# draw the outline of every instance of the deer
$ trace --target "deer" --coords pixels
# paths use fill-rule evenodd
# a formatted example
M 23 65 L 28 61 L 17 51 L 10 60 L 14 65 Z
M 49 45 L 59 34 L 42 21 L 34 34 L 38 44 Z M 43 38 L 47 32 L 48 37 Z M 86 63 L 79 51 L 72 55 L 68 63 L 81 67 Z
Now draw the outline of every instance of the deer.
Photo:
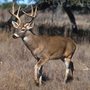
M 14 7 L 14 3 L 12 7 L 12 12 L 9 13 L 17 19 L 17 21 L 12 20 L 12 24 L 15 29 L 15 31 L 12 36 L 14 39 L 21 38 L 24 43 L 26 46 L 31 52 L 33 56 L 37 61 L 37 62 L 34 67 L 34 78 L 36 85 L 41 86 L 43 83 L 42 75 L 43 76 L 42 72 L 42 68 L 44 64 L 51 60 L 56 60 L 61 59 L 65 64 L 66 69 L 65 74 L 64 82 L 67 83 L 68 81 L 68 80 L 70 73 L 73 78 L 73 74 L 74 68 L 73 61 L 71 60 L 74 53 L 76 49 L 76 44 L 74 40 L 73 40 L 69 37 L 57 36 L 41 35 L 37 35 L 33 33 L 33 28 L 35 27 L 34 20 L 36 18 L 37 14 L 37 7 L 35 8 L 34 9 L 31 5 L 31 12 L 29 13 L 25 13 L 27 12 L 21 11 L 26 15 L 28 16 L 32 19 L 28 22 L 22 23 L 20 17 L 19 18 L 20 5 L 19 7 L 16 14 L 13 12 L 15 12 Z

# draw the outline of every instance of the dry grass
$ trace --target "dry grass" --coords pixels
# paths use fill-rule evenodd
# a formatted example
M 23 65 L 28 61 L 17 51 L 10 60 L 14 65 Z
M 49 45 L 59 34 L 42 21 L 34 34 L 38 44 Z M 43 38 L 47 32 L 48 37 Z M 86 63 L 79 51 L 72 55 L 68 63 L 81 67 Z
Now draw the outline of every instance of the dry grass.
M 15 40 L 12 37 L 5 33 L 0 33 L 0 90 L 90 90 L 90 70 L 85 69 L 88 68 L 86 67 L 90 68 L 90 49 L 90 45 L 88 43 L 84 43 L 80 45 L 78 43 L 77 48 L 77 49 L 73 58 L 74 63 L 75 67 L 74 76 L 74 80 L 70 82 L 65 85 L 63 82 L 64 77 L 65 69 L 64 63 L 60 60 L 52 61 L 48 62 L 44 67 L 44 71 L 46 75 L 47 77 L 48 75 L 49 80 L 48 80 L 40 87 L 35 86 L 34 82 L 33 75 L 34 66 L 36 62 L 35 60 L 28 49 L 25 47 L 21 39 Z
M 63 27 L 64 26 L 70 29 L 71 29 L 71 24 L 69 19 L 66 13 L 61 13 L 60 10 L 58 10 L 54 13 L 50 12 L 47 11 L 43 13 L 44 12 L 38 12 L 38 14 L 36 20 L 36 24 L 40 25 L 43 24 L 47 24 L 52 26 Z M 83 14 L 75 14 L 74 12 L 74 14 L 78 28 L 79 29 L 86 30 L 90 30 L 90 18 L 89 14 L 81 15 Z

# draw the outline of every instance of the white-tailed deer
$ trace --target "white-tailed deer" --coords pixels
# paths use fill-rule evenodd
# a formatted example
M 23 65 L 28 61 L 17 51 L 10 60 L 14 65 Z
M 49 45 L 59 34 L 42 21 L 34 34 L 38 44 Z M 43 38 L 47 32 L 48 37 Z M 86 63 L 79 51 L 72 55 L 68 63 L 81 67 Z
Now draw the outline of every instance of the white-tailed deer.
M 12 21 L 12 24 L 15 29 L 16 27 L 16 31 L 13 35 L 13 38 L 22 38 L 22 39 L 24 43 L 31 52 L 33 56 L 34 56 L 37 61 L 36 65 L 35 66 L 35 70 L 34 75 L 35 81 L 37 85 L 41 85 L 42 83 L 42 66 L 47 62 L 50 60 L 60 59 L 64 62 L 66 66 L 65 81 L 66 82 L 67 82 L 69 74 L 70 74 L 70 70 L 71 71 L 71 75 L 73 75 L 73 61 L 72 63 L 71 59 L 74 53 L 76 48 L 76 44 L 75 43 L 72 39 L 59 36 L 55 36 L 41 35 L 36 35 L 32 33 L 32 32 L 34 25 L 33 21 L 36 16 L 37 11 L 37 7 L 36 7 L 34 12 L 33 7 L 32 8 L 32 9 L 30 14 L 28 14 L 23 11 L 23 13 L 31 17 L 31 21 L 27 23 L 23 24 L 22 25 L 21 21 L 19 17 L 19 13 L 20 7 L 19 8 L 16 15 L 14 13 L 14 5 L 13 5 L 11 14 L 18 19 L 18 22 Z

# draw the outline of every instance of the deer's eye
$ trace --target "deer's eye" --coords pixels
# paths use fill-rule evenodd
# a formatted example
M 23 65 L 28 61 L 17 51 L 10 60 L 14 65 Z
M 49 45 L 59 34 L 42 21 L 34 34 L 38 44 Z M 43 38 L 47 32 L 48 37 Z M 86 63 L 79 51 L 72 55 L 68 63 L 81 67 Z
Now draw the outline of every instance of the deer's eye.
M 25 27 L 23 27 L 22 29 L 24 32 L 25 28 Z

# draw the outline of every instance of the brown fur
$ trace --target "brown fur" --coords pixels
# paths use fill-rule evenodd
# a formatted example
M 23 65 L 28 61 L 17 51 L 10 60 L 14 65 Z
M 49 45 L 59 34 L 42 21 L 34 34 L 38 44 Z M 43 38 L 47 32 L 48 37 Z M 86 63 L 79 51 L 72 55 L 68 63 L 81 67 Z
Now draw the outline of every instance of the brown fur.
M 41 85 L 42 83 L 42 67 L 47 61 L 55 59 L 62 59 L 65 63 L 66 67 L 65 82 L 66 82 L 68 78 L 69 72 L 71 70 L 73 74 L 73 62 L 72 64 L 71 59 L 75 51 L 76 47 L 76 45 L 74 41 L 69 38 L 67 38 L 59 36 L 54 36 L 40 35 L 36 35 L 30 31 L 34 27 L 34 23 L 33 21 L 36 16 L 37 8 L 37 6 L 34 13 L 33 12 L 33 8 L 32 6 L 31 14 L 28 14 L 23 11 L 23 13 L 24 13 L 32 18 L 30 22 L 26 23 L 25 24 L 21 23 L 21 21 L 19 17 L 19 12 L 20 8 L 19 6 L 18 11 L 16 15 L 14 14 L 14 4 L 13 2 L 12 10 L 13 12 L 10 14 L 17 18 L 19 22 L 18 23 L 14 21 L 12 21 L 12 24 L 17 30 L 18 28 L 17 32 L 15 32 L 13 36 L 14 38 L 18 38 L 21 37 L 25 44 L 31 52 L 33 55 L 37 60 L 38 61 L 35 66 L 35 73 L 34 71 L 35 78 L 34 76 L 35 80 L 36 84 L 37 84 Z
M 69 73 L 68 69 L 70 69 L 73 75 L 73 64 L 71 60 L 72 57 L 74 53 L 76 48 L 76 44 L 75 43 L 72 39 L 59 36 L 55 36 L 39 35 L 34 35 L 32 32 L 28 31 L 25 33 L 25 37 L 22 38 L 22 40 L 23 40 L 25 44 L 31 52 L 33 55 L 37 60 L 38 61 L 35 66 L 35 80 L 36 84 L 41 84 L 41 81 L 39 83 L 39 79 L 40 78 L 40 81 L 41 79 L 39 76 L 39 78 L 38 79 L 38 73 L 39 73 L 41 77 L 43 75 L 38 72 L 42 72 L 41 69 L 44 64 L 49 60 L 62 59 L 64 62 L 65 60 L 66 65 L 66 69 L 65 82 L 67 81 Z M 27 39 L 27 40 L 25 39 L 26 37 Z M 67 72 L 68 70 L 68 74 Z
M 44 57 L 48 55 L 48 58 L 51 59 L 59 58 L 63 57 L 68 58 L 70 55 L 71 57 L 69 58 L 71 58 L 75 50 L 76 46 L 75 42 L 72 40 L 72 39 L 59 36 L 47 36 L 43 35 L 39 36 L 38 35 L 34 35 L 30 32 L 25 33 L 27 34 L 27 33 L 30 35 L 26 36 L 28 39 L 28 41 L 23 40 L 25 41 L 24 42 L 29 49 L 30 49 L 34 56 L 39 58 Z

